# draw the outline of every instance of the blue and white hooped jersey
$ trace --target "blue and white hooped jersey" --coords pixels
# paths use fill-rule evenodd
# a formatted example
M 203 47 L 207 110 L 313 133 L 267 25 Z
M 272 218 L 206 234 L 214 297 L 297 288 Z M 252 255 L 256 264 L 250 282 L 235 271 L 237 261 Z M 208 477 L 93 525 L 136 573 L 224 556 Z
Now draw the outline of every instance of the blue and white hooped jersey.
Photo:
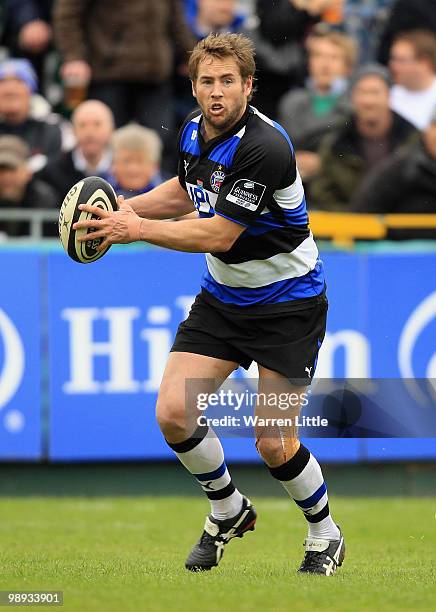
M 294 151 L 289 136 L 280 125 L 263 115 L 250 105 L 241 120 L 226 134 L 205 142 L 201 134 L 201 114 L 199 110 L 190 114 L 181 129 L 179 137 L 179 179 L 182 186 L 188 193 L 201 217 L 211 217 L 216 213 L 247 228 L 227 253 L 206 253 L 207 269 L 202 280 L 202 287 L 219 301 L 228 305 L 245 306 L 280 304 L 288 303 L 289 307 L 296 306 L 299 300 L 317 297 L 324 291 L 325 283 L 322 263 L 309 226 L 303 185 L 296 166 Z

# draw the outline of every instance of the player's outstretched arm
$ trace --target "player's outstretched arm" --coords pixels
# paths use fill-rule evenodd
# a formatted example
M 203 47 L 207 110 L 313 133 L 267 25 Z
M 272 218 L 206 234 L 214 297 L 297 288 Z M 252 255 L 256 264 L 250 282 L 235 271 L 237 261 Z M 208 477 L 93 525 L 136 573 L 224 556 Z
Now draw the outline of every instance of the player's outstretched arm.
M 175 250 L 190 252 L 224 252 L 230 249 L 233 244 L 245 229 L 245 226 L 217 214 L 211 218 L 203 219 L 187 220 L 182 223 L 171 223 L 139 217 L 128 203 L 120 199 L 120 210 L 112 212 L 106 211 L 98 207 L 81 204 L 78 209 L 92 214 L 95 218 L 74 223 L 73 230 L 86 229 L 91 231 L 77 239 L 81 242 L 102 238 L 105 238 L 97 250 L 102 251 L 112 244 L 142 241 Z
M 184 215 L 194 211 L 195 208 L 187 193 L 182 187 L 177 177 L 174 177 L 146 193 L 129 199 L 128 202 L 138 216 L 150 219 L 168 219 Z
M 244 226 L 216 214 L 213 218 L 187 220 L 182 223 L 170 224 L 160 221 L 155 221 L 143 219 L 138 227 L 138 240 L 145 241 L 151 244 L 175 250 L 187 252 L 227 252 L 246 228 Z

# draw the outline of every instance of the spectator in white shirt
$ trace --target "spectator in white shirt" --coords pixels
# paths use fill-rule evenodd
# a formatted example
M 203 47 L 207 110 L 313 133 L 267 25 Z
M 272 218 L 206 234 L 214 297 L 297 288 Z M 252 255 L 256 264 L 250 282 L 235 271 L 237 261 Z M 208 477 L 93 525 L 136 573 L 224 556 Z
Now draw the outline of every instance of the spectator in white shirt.
M 430 31 L 420 30 L 401 33 L 396 38 L 391 46 L 389 65 L 395 83 L 391 90 L 391 108 L 422 131 L 429 125 L 433 109 L 436 105 L 436 35 Z

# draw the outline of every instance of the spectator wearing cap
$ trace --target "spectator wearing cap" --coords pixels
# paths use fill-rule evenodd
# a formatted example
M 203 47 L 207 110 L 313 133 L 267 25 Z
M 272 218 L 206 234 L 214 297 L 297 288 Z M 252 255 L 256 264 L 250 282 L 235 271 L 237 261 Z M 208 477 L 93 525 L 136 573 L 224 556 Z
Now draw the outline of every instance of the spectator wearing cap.
M 436 105 L 436 34 L 422 30 L 416 30 L 399 34 L 393 43 L 390 54 L 389 65 L 394 82 L 391 92 L 391 108 L 416 126 L 420 130 L 425 129 L 429 124 L 433 109 Z
M 97 100 L 87 100 L 79 105 L 75 110 L 72 116 L 73 131 L 76 142 L 75 146 L 72 150 L 60 153 L 43 168 L 39 176 L 56 190 L 59 200 L 63 198 L 72 185 L 88 176 L 95 175 L 107 180 L 111 179 L 112 152 L 110 142 L 114 128 L 114 119 L 111 109 L 103 103 Z
M 436 213 L 436 106 L 435 107 L 429 125 L 418 137 L 389 157 L 366 177 L 352 200 L 352 210 L 356 212 L 375 213 Z M 413 231 L 409 229 L 396 232 L 396 237 L 407 238 L 436 238 L 436 231 L 422 230 Z
M 311 196 L 314 207 L 325 210 L 342 211 L 349 210 L 352 197 L 369 171 L 380 163 L 417 133 L 414 126 L 391 110 L 389 104 L 390 80 L 389 72 L 382 66 L 377 64 L 369 64 L 360 68 L 353 78 L 351 88 L 352 113 L 346 121 L 323 139 L 320 146 L 321 164 L 319 173 L 311 182 Z
M 47 160 L 57 155 L 61 149 L 62 141 L 61 129 L 55 120 L 50 117 L 42 119 L 33 117 L 31 113 L 31 105 L 32 95 L 37 89 L 37 81 L 35 73 L 30 63 L 24 59 L 9 59 L 0 63 L 0 135 L 13 135 L 23 139 L 30 148 L 31 162 L 34 169 L 38 169 L 45 164 Z
M 279 122 L 288 132 L 295 148 L 299 170 L 304 182 L 309 180 L 318 172 L 320 161 L 318 150 L 322 137 L 329 133 L 335 126 L 349 114 L 350 106 L 348 91 L 348 80 L 354 68 L 357 55 L 357 48 L 353 40 L 340 32 L 316 28 L 309 37 L 307 43 L 309 77 L 304 88 L 292 90 L 281 99 L 279 106 Z
M 31 209 L 57 208 L 59 202 L 53 189 L 41 180 L 33 176 L 28 164 L 30 155 L 29 147 L 23 140 L 15 136 L 0 136 L 0 209 L 8 208 Z M 0 219 L 0 231 L 10 236 L 20 236 L 29 234 L 29 223 L 25 221 L 9 220 Z M 53 225 L 54 230 L 49 232 L 49 235 L 54 235 L 56 229 Z
M 118 194 L 128 198 L 148 192 L 162 182 L 162 177 L 160 169 L 162 147 L 162 143 L 157 133 L 150 129 L 134 124 L 130 124 L 115 131 L 112 138 L 113 158 L 112 168 L 114 189 Z

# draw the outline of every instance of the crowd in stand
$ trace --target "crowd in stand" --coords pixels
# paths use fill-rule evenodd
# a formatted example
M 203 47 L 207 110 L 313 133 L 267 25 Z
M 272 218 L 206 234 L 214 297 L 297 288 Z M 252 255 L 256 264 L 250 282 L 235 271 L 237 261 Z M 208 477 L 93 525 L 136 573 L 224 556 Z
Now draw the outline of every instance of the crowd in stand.
M 4 0 L 0 14 L 0 207 L 5 208 L 57 208 L 71 186 L 85 176 L 100 175 L 127 197 L 147 191 L 175 173 L 177 133 L 181 122 L 195 104 L 187 75 L 187 57 L 196 42 L 211 32 L 243 32 L 253 40 L 257 56 L 257 91 L 252 104 L 285 127 L 292 139 L 310 210 L 392 213 L 436 213 L 436 11 L 432 0 L 173 0 Z M 25 233 L 22 222 L 0 222 L 0 230 L 13 237 Z

